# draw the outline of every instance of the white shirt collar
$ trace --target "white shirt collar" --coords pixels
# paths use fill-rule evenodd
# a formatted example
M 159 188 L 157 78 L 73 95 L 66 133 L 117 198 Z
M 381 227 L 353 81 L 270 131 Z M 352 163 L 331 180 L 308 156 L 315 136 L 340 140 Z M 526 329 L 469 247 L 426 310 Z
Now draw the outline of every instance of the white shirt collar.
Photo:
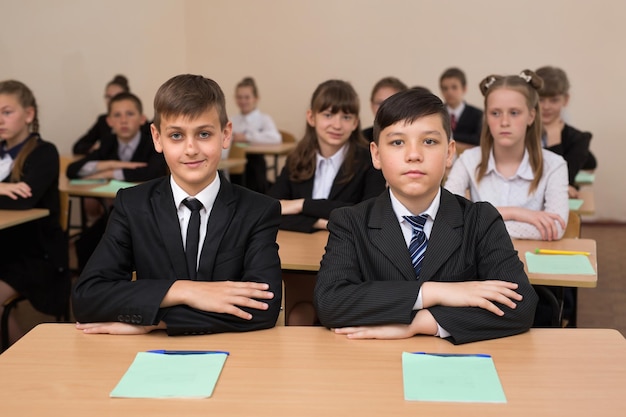
M 321 160 L 326 160 L 330 161 L 332 166 L 336 168 L 340 167 L 344 162 L 347 151 L 348 151 L 349 143 L 345 143 L 335 154 L 328 158 L 323 157 L 319 152 L 320 151 L 316 152 L 316 167 L 320 167 L 319 166 Z
M 448 111 L 450 115 L 454 115 L 456 119 L 457 123 L 466 106 L 466 104 L 463 100 L 460 105 L 457 108 L 453 109 L 450 106 L 446 106 Z
M 527 180 L 531 181 L 535 178 L 531 167 L 529 161 L 529 154 L 527 149 L 525 148 L 523 158 L 514 177 L 512 178 L 518 177 Z M 492 172 L 496 173 L 501 176 L 503 176 L 497 171 L 496 166 L 495 159 L 492 148 L 490 152 L 489 157 L 487 169 L 485 173 L 488 174 Z
M 215 180 L 193 197 L 199 200 L 203 205 L 205 210 L 210 211 L 217 197 L 221 184 L 219 175 L 216 175 Z M 170 183 L 174 199 L 175 206 L 178 210 L 181 207 L 182 201 L 190 197 L 174 180 L 173 176 L 170 176 Z
M 130 147 L 133 151 L 134 152 L 137 148 L 139 144 L 141 137 L 141 131 L 138 131 L 136 135 L 128 142 L 124 142 L 120 140 L 117 138 L 118 145 L 118 149 L 120 149 L 124 147 Z

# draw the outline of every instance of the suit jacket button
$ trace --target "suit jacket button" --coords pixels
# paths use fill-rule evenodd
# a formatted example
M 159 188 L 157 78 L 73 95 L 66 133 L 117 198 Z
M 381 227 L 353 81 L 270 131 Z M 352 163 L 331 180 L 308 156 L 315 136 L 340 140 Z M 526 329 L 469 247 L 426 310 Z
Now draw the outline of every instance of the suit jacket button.
M 119 316 L 118 314 L 118 318 L 117 316 L 118 321 L 123 322 L 124 320 L 124 316 L 120 314 Z

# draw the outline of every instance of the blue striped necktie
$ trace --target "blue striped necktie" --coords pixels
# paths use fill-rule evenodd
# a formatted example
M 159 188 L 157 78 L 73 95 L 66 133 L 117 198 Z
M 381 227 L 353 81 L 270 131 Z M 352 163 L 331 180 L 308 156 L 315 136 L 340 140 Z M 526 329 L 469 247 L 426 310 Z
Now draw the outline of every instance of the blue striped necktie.
M 419 277 L 421 269 L 421 265 L 427 246 L 427 241 L 426 236 L 423 230 L 427 219 L 427 215 L 422 215 L 418 216 L 402 216 L 412 226 L 413 232 L 409 246 L 409 250 L 416 276 Z

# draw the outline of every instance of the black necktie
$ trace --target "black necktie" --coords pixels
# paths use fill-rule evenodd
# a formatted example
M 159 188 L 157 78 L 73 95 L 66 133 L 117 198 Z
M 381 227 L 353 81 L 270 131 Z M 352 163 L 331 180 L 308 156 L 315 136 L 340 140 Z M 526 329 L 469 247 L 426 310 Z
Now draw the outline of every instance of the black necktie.
M 204 207 L 201 202 L 194 198 L 183 200 L 183 204 L 191 210 L 191 216 L 188 224 L 186 240 L 186 256 L 189 279 L 196 280 L 197 274 L 197 261 L 199 244 L 200 230 L 200 215 L 199 210 Z

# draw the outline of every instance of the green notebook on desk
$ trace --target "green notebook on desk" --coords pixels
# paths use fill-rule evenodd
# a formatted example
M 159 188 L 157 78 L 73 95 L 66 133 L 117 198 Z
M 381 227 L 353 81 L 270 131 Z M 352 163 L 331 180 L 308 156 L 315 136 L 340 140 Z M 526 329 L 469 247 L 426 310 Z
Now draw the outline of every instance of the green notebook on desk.
M 580 184 L 589 184 L 594 182 L 595 180 L 595 174 L 587 172 L 581 171 L 579 171 L 575 177 L 575 183 Z
M 575 275 L 595 275 L 596 273 L 591 263 L 586 255 L 563 255 L 541 254 L 535 254 L 527 251 L 525 254 L 528 271 L 530 273 L 552 274 Z
M 120 189 L 132 187 L 138 184 L 136 183 L 129 182 L 117 180 L 111 180 L 108 184 L 93 188 L 92 191 L 94 192 L 113 193 L 117 193 Z
M 110 394 L 110 397 L 123 398 L 207 398 L 211 396 L 227 357 L 228 353 L 180 354 L 165 354 L 146 352 L 138 352 L 133 362 L 117 385 Z
M 507 403 L 506 398 L 493 361 L 490 355 L 478 354 L 434 354 L 420 352 L 416 353 L 403 352 L 402 357 L 404 392 L 405 400 L 416 401 L 451 402 L 472 402 Z
M 574 211 L 576 211 L 580 209 L 584 202 L 582 199 L 569 199 L 568 202 L 569 206 L 569 210 Z

